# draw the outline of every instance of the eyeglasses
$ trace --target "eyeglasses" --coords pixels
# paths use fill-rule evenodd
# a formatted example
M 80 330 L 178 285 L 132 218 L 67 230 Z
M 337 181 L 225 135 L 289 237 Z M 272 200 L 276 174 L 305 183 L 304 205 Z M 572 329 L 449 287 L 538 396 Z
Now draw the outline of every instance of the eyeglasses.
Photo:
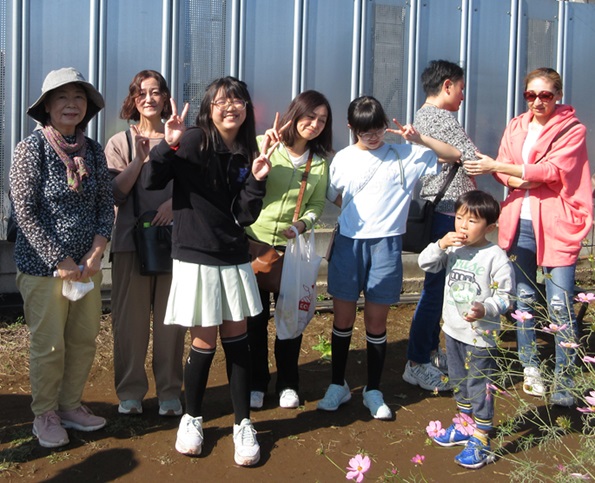
M 554 99 L 555 94 L 549 91 L 542 91 L 538 93 L 531 91 L 526 91 L 522 94 L 526 101 L 530 102 L 534 102 L 538 98 L 543 102 L 548 102 Z
M 243 100 L 239 99 L 235 99 L 231 100 L 218 100 L 211 103 L 221 111 L 225 111 L 232 107 L 237 110 L 243 110 L 246 108 L 247 102 Z
M 383 136 L 387 132 L 384 128 L 379 130 L 366 132 L 364 133 L 358 133 L 357 136 L 363 140 L 365 141 L 369 141 L 375 138 L 379 138 Z

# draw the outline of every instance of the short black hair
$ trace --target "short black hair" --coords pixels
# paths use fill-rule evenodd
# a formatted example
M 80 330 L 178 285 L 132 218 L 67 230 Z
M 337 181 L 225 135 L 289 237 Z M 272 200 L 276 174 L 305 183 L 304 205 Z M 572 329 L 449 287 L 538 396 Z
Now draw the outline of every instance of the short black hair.
M 486 192 L 479 190 L 472 190 L 458 197 L 455 203 L 455 212 L 458 212 L 461 207 L 465 208 L 465 210 L 482 219 L 485 219 L 488 225 L 493 224 L 497 222 L 500 214 L 500 204 L 493 196 Z
M 447 80 L 454 82 L 464 79 L 464 70 L 459 65 L 449 61 L 443 60 L 432 60 L 423 72 L 421 78 L 423 89 L 427 96 L 435 96 L 440 93 L 443 83 Z
M 355 134 L 366 132 L 372 130 L 384 129 L 388 127 L 388 119 L 382 106 L 378 100 L 371 96 L 362 96 L 353 100 L 348 107 L 348 123 Z

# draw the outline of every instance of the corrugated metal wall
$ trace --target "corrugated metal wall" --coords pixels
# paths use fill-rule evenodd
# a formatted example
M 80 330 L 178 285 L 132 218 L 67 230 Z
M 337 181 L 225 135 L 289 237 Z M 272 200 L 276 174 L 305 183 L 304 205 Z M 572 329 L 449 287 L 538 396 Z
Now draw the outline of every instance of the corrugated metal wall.
M 466 99 L 458 116 L 481 150 L 495 156 L 502 131 L 510 118 L 524 109 L 521 81 L 528 70 L 541 65 L 552 66 L 562 73 L 565 84 L 565 102 L 573 104 L 591 133 L 595 124 L 595 97 L 590 93 L 595 45 L 595 5 L 552 0 L 109 0 L 0 0 L 0 201 L 3 215 L 7 213 L 7 180 L 11 152 L 15 144 L 35 126 L 24 112 L 37 97 L 46 72 L 64 66 L 76 66 L 106 97 L 106 108 L 89 127 L 88 134 L 102 142 L 127 125 L 117 117 L 131 77 L 141 69 L 152 68 L 164 73 L 179 104 L 190 101 L 192 108 L 188 118 L 193 123 L 204 87 L 215 77 L 230 74 L 238 76 L 248 83 L 255 105 L 258 131 L 263 132 L 270 124 L 276 111 L 283 111 L 293 96 L 304 89 L 316 89 L 326 94 L 334 111 L 334 142 L 337 151 L 349 142 L 345 111 L 351 99 L 362 93 L 372 94 L 382 101 L 390 117 L 409 122 L 424 98 L 418 78 L 429 60 L 442 58 L 461 63 L 467 71 Z M 12 272 L 10 248 L 0 241 L 0 293 L 3 289 L 2 275 Z M 501 198 L 504 189 L 485 176 L 478 184 Z M 591 152 L 595 152 L 595 138 L 590 137 Z M 0 240 L 4 239 L 4 222 L 0 226 Z M 337 211 L 328 210 L 327 216 L 333 217 Z

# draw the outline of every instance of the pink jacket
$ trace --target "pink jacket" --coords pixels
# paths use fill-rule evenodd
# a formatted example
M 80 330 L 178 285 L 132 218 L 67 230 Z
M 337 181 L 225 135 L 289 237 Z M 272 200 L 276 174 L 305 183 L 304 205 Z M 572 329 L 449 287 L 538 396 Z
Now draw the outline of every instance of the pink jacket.
M 525 168 L 524 181 L 543 183 L 530 191 L 530 204 L 537 249 L 537 263 L 542 266 L 551 267 L 569 266 L 576 263 L 583 241 L 587 236 L 593 224 L 593 203 L 590 170 L 586 142 L 586 128 L 583 124 L 576 125 L 555 142 L 546 157 L 536 164 L 559 131 L 577 119 L 573 107 L 559 104 L 529 154 L 529 160 Z M 498 161 L 522 165 L 522 148 L 533 113 L 527 112 L 510 121 L 504 133 L 498 155 Z M 507 251 L 511 246 L 519 223 L 522 200 L 527 190 L 517 189 L 512 191 L 503 203 L 499 226 L 499 245 Z M 509 176 L 497 172 L 493 177 L 506 186 Z

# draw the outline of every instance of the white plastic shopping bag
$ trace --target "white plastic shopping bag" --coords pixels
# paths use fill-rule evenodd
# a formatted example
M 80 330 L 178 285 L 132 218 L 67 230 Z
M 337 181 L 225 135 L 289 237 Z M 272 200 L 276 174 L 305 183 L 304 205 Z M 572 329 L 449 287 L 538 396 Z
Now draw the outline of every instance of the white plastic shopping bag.
M 322 258 L 315 253 L 315 244 L 314 229 L 312 229 L 307 240 L 304 235 L 300 235 L 288 241 L 284 259 L 279 295 L 275 310 L 275 320 L 277 337 L 282 340 L 296 338 L 302 333 L 314 315 L 316 303 L 316 282 L 319 268 Z M 297 236 L 297 231 L 293 226 L 292 228 Z

